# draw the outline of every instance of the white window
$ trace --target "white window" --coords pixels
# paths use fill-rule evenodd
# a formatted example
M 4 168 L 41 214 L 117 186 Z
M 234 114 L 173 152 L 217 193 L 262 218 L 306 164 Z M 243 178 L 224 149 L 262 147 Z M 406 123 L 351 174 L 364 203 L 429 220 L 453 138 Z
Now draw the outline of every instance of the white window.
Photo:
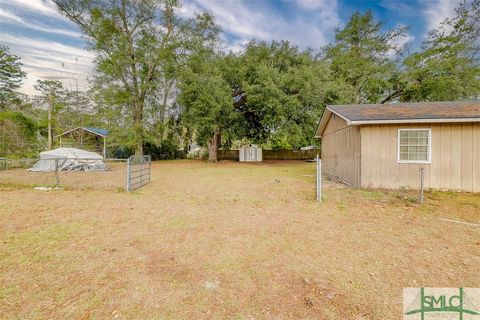
M 398 163 L 430 163 L 431 157 L 431 129 L 398 129 Z

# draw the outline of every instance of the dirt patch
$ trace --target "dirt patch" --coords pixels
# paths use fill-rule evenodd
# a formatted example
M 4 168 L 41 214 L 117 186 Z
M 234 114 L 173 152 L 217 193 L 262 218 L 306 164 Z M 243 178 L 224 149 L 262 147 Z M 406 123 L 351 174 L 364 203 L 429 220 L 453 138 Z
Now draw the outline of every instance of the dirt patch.
M 200 161 L 168 161 L 153 164 L 152 183 L 132 193 L 111 191 L 100 189 L 39 191 L 31 189 L 3 188 L 0 192 L 0 314 L 7 319 L 27 318 L 36 319 L 58 318 L 171 319 L 235 318 L 242 319 L 401 319 L 402 287 L 477 287 L 480 268 L 479 228 L 442 221 L 438 217 L 479 223 L 480 195 L 428 192 L 424 206 L 418 206 L 379 192 L 345 189 L 329 189 L 325 191 L 325 201 L 319 204 L 314 201 L 315 164 L 303 162 L 273 162 L 258 164 L 244 164 L 236 162 L 205 163 Z

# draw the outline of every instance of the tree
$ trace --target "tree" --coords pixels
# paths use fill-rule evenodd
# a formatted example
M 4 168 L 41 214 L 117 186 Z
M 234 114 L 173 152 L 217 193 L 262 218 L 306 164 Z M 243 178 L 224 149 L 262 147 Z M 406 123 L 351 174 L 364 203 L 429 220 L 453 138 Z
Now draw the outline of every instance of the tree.
M 143 116 L 145 99 L 155 85 L 155 74 L 166 52 L 171 45 L 171 39 L 175 31 L 175 22 L 174 10 L 178 5 L 176 0 L 157 1 L 151 0 L 138 1 L 128 0 L 96 1 L 92 0 L 81 1 L 73 0 L 53 0 L 60 12 L 79 26 L 89 42 L 89 48 L 97 54 L 97 69 L 106 83 L 110 83 L 123 92 L 124 98 L 131 110 L 134 139 L 137 154 L 142 154 L 144 134 L 143 125 Z
M 145 108 L 153 109 L 148 103 L 155 102 L 157 109 L 158 121 L 161 127 L 165 118 L 166 102 L 170 99 L 175 83 L 174 78 L 176 65 L 191 53 L 191 46 L 198 42 L 208 41 L 211 20 L 208 14 L 198 15 L 193 19 L 185 20 L 175 14 L 179 6 L 178 0 L 113 0 L 109 1 L 93 0 L 53 0 L 60 12 L 78 25 L 82 30 L 89 44 L 88 48 L 96 53 L 97 71 L 96 79 L 102 92 L 113 94 L 121 105 L 127 105 L 132 123 L 133 141 L 137 154 L 143 153 L 143 145 L 145 138 Z M 156 94 L 161 91 L 162 97 L 159 102 Z M 160 135 L 164 136 L 161 129 Z
M 60 126 L 68 128 L 81 127 L 86 125 L 90 125 L 90 119 L 93 107 L 93 102 L 89 92 L 65 90 L 65 96 L 64 107 L 59 115 L 59 122 Z
M 0 112 L 0 156 L 8 156 L 12 155 L 17 156 L 31 156 L 36 150 L 36 137 L 37 129 L 33 120 L 19 112 L 9 111 Z
M 37 99 L 39 103 L 47 105 L 47 127 L 48 133 L 47 144 L 48 150 L 51 150 L 53 145 L 53 136 L 57 122 L 57 114 L 60 109 L 64 106 L 66 91 L 60 81 L 50 80 L 38 80 L 34 86 L 36 90 L 40 91 L 41 95 Z
M 10 104 L 15 101 L 18 97 L 17 93 L 14 91 L 21 87 L 22 80 L 26 77 L 26 73 L 21 69 L 22 64 L 19 57 L 10 53 L 9 48 L 6 46 L 0 45 L 0 110 L 6 108 Z
M 330 63 L 334 77 L 343 80 L 350 88 L 350 103 L 375 103 L 385 96 L 386 92 L 391 86 L 391 78 L 396 76 L 398 71 L 395 63 L 392 59 L 392 55 L 401 51 L 402 47 L 398 44 L 400 38 L 405 36 L 406 27 L 399 27 L 383 32 L 384 22 L 376 21 L 373 16 L 372 12 L 368 11 L 364 14 L 357 12 L 353 14 L 344 28 L 336 30 L 335 43 L 323 48 L 323 58 Z
M 224 73 L 231 87 L 235 109 L 241 116 L 236 128 L 239 136 L 256 143 L 265 144 L 269 147 L 276 148 L 296 148 L 313 143 L 314 130 L 325 105 L 329 103 L 343 101 L 337 82 L 332 76 L 327 64 L 322 61 L 316 61 L 310 51 L 302 51 L 287 41 L 279 42 L 274 41 L 270 43 L 252 41 L 247 46 L 244 52 L 237 57 L 230 55 Z
M 480 91 L 480 0 L 475 0 L 470 3 L 463 2 L 456 8 L 454 17 L 445 19 L 437 29 L 431 31 L 423 45 L 422 51 L 414 53 L 405 59 L 404 64 L 405 69 L 402 75 L 398 79 L 395 90 L 390 93 L 383 102 L 398 98 L 402 101 L 448 101 L 479 98 Z
M 179 101 L 184 108 L 183 112 L 184 122 L 187 126 L 195 130 L 197 143 L 208 147 L 208 160 L 214 162 L 218 160 L 217 152 L 220 145 L 222 136 L 234 122 L 235 118 L 235 114 L 233 106 L 233 101 L 230 87 L 224 79 L 221 71 L 219 67 L 222 63 L 222 56 L 211 51 L 207 51 L 192 58 L 189 64 L 189 67 L 184 70 L 181 77 Z

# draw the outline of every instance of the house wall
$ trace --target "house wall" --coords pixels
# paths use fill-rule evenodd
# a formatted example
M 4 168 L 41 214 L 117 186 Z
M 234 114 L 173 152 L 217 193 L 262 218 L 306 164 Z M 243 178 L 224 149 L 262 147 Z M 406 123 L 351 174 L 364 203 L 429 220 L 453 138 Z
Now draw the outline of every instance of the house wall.
M 480 123 L 443 123 L 437 124 L 375 125 L 364 125 L 360 127 L 361 139 L 361 187 L 374 187 L 397 188 L 403 186 L 419 187 L 419 171 L 422 166 L 425 171 L 424 184 L 426 188 L 446 190 L 455 190 L 471 192 L 480 192 Z M 431 164 L 397 164 L 398 128 L 431 128 Z
M 323 173 L 333 178 L 354 186 L 359 186 L 360 182 L 360 130 L 358 126 L 348 126 L 345 120 L 333 114 L 332 114 L 323 133 L 321 141 L 321 147 L 322 169 Z

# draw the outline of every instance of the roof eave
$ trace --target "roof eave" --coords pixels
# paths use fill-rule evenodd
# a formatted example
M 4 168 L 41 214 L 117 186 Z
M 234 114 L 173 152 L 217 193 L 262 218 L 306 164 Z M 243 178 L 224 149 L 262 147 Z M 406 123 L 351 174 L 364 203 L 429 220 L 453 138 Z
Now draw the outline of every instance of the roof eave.
M 351 120 L 347 118 L 343 115 L 337 111 L 331 109 L 329 105 L 327 105 L 323 113 L 320 121 L 315 132 L 315 138 L 321 138 L 322 135 L 330 118 L 332 114 L 334 114 L 338 116 L 346 122 L 348 126 L 349 126 L 353 124 Z
M 356 125 L 377 124 L 392 124 L 415 123 L 455 123 L 476 122 L 480 122 L 480 118 L 436 118 L 432 119 L 394 119 L 372 120 L 356 120 L 350 121 L 350 125 Z
M 82 130 L 88 131 L 88 132 L 101 137 L 105 138 L 106 136 L 107 135 L 103 135 L 97 132 L 95 132 L 84 127 L 77 127 L 72 129 L 57 135 L 53 138 L 57 138 L 59 137 L 67 134 L 79 129 L 84 129 Z
M 331 111 L 327 106 L 324 110 L 321 117 L 316 130 L 315 133 L 315 138 L 321 138 L 322 135 L 328 121 L 331 116 Z
M 83 129 L 86 131 L 87 131 L 98 136 L 102 137 L 106 137 L 106 135 L 104 135 L 98 132 L 96 132 L 84 127 L 80 127 Z

